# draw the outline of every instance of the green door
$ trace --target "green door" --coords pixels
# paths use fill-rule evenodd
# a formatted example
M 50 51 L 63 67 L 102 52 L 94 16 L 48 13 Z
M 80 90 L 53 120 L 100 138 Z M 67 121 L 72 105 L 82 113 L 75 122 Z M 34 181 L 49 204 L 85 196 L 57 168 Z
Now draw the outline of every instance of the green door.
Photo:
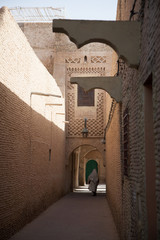
M 93 170 L 94 169 L 96 169 L 98 174 L 98 165 L 96 161 L 94 160 L 89 160 L 86 164 L 86 182 L 87 184 L 88 177 Z

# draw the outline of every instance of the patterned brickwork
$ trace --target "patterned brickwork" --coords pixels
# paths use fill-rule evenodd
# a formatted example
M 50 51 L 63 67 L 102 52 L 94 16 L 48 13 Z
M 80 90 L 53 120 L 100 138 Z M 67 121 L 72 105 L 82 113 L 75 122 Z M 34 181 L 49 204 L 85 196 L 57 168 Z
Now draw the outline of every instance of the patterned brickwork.
M 90 56 L 88 60 L 87 56 L 86 59 L 87 63 L 99 63 L 103 64 L 107 62 L 106 61 L 107 57 L 105 56 Z M 71 64 L 83 63 L 84 61 L 85 60 L 78 57 L 77 58 L 71 57 L 69 57 L 71 58 L 66 58 L 65 61 L 65 63 L 69 64 L 73 63 Z
M 106 57 L 104 56 L 91 56 L 91 63 L 106 63 Z
M 78 62 L 79 64 L 81 59 L 79 58 L 67 58 L 66 60 L 65 58 L 65 63 L 76 63 L 77 64 Z
M 106 71 L 105 67 L 68 67 L 66 68 L 67 74 L 70 77 L 71 77 L 72 74 L 78 74 L 80 76 L 81 74 L 94 75 L 104 76 L 105 75 L 105 71 Z M 67 87 L 68 89 L 72 89 L 72 90 L 74 89 L 74 85 L 70 83 L 70 78 L 69 79 L 68 77 Z
M 103 108 L 104 94 L 102 93 L 98 93 L 97 99 L 96 118 L 97 119 L 87 119 L 87 126 L 89 133 L 89 137 L 97 136 L 98 137 L 103 136 L 103 131 L 104 119 Z M 82 135 L 82 133 L 81 132 L 84 127 L 84 119 L 75 119 L 75 94 L 73 93 L 68 93 L 68 117 L 69 121 L 68 132 L 68 136 L 71 137 L 81 137 Z
M 100 74 L 100 76 L 103 76 L 105 73 L 105 67 L 77 67 L 79 68 L 75 67 L 68 67 L 67 70 L 67 74 L 70 75 L 74 73 L 79 74 Z
M 85 74 L 89 76 L 91 75 L 104 76 L 105 74 L 105 67 L 100 67 L 100 65 L 96 66 L 98 67 L 83 67 L 85 66 L 75 67 L 68 66 L 66 67 L 67 75 L 67 92 L 68 90 L 67 97 L 68 95 L 67 104 L 67 112 L 68 110 L 67 117 L 69 121 L 67 137 L 81 137 L 82 135 L 82 130 L 84 127 L 84 119 L 82 118 L 77 118 L 75 117 L 75 113 L 77 106 L 77 94 L 75 90 L 75 85 L 71 84 L 70 82 L 70 78 L 72 74 L 76 74 L 76 76 L 80 76 Z M 92 118 L 87 119 L 87 127 L 89 132 L 88 136 L 91 137 L 98 137 L 103 136 L 104 120 L 104 111 L 103 113 L 104 105 L 104 93 L 101 89 L 101 92 L 98 92 L 97 96 L 95 100 L 96 106 L 96 115 Z

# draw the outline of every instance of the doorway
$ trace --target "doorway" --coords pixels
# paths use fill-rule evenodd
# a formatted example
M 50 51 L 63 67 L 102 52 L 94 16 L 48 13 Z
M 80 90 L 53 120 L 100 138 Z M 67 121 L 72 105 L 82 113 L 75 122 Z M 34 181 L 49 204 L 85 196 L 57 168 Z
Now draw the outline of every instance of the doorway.
M 96 169 L 97 170 L 97 174 L 98 172 L 98 165 L 96 161 L 94 160 L 89 160 L 86 164 L 86 182 L 87 184 L 88 177 L 91 173 L 93 170 L 94 169 Z

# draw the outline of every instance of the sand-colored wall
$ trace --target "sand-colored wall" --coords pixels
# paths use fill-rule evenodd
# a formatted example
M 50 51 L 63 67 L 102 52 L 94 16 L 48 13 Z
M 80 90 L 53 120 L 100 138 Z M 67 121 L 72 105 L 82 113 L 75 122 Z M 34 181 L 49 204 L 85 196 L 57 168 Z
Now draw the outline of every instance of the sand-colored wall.
M 74 150 L 73 143 L 79 146 L 85 144 L 85 139 L 82 138 L 82 130 L 84 127 L 84 118 L 87 118 L 87 127 L 89 131 L 87 143 L 91 145 L 96 143 L 97 150 L 100 144 L 102 149 L 101 139 L 103 138 L 105 123 L 106 112 L 105 103 L 105 92 L 96 88 L 95 93 L 94 106 L 77 106 L 77 85 L 70 85 L 70 77 L 77 76 L 106 76 L 110 74 L 112 57 L 112 48 L 111 48 L 105 44 L 99 43 L 94 43 L 88 44 L 79 49 L 69 39 L 65 34 L 55 33 L 52 32 L 52 23 L 22 23 L 24 24 L 19 24 L 36 54 L 42 62 L 47 68 L 50 73 L 52 73 L 65 98 L 66 114 L 66 120 L 70 122 L 66 126 L 67 133 L 66 150 L 66 165 L 68 164 L 70 155 Z M 83 61 L 85 56 L 87 57 L 87 62 Z
M 159 98 L 160 94 L 159 73 L 160 66 L 159 61 L 159 56 L 160 48 L 159 39 L 160 33 L 159 29 L 160 13 L 160 3 L 158 0 L 154 1 L 142 0 L 144 1 L 136 1 L 134 12 L 137 12 L 131 20 L 135 21 L 139 20 L 141 24 L 140 62 L 138 69 L 131 69 L 126 64 L 122 64 L 121 75 L 123 80 L 122 91 L 123 98 L 122 101 L 122 117 L 126 109 L 128 108 L 129 117 L 128 126 L 128 176 L 123 175 L 123 226 L 123 239 L 160 239 L 160 216 L 159 201 L 160 197 L 159 184 L 160 181 L 159 176 L 160 159 L 159 154 L 160 145 L 159 110 Z M 117 20 L 128 20 L 135 1 L 118 0 Z M 147 138 L 149 139 L 153 138 L 153 140 L 149 145 Z M 122 139 L 123 141 L 124 128 L 122 128 Z M 122 127 L 124 127 L 124 119 L 122 118 Z M 125 161 L 122 156 L 122 167 Z M 147 94 L 150 90 L 151 97 Z M 149 154 L 151 158 L 147 158 Z M 148 114 L 148 109 L 150 109 Z
M 105 146 L 106 152 L 105 156 L 106 168 L 106 196 L 112 211 L 113 216 L 118 230 L 120 235 L 122 234 L 121 231 L 123 226 L 122 221 L 122 182 L 121 149 L 121 104 L 115 103 L 117 102 L 112 102 L 108 94 L 106 102 L 109 103 L 105 106 L 108 108 L 108 112 L 110 113 L 107 119 L 106 138 L 106 142 Z
M 67 192 L 68 186 L 64 187 L 65 165 L 65 127 L 63 121 L 66 115 L 58 115 L 59 112 L 64 112 L 64 101 L 60 90 L 55 80 L 49 73 L 34 53 L 22 31 L 10 14 L 7 8 L 0 9 L 0 67 L 0 146 L 0 204 L 1 208 L 0 213 L 0 239 L 6 239 L 13 234 L 59 198 Z M 62 106 L 48 105 L 57 103 L 62 104 Z M 52 94 L 60 96 L 60 98 L 52 96 Z

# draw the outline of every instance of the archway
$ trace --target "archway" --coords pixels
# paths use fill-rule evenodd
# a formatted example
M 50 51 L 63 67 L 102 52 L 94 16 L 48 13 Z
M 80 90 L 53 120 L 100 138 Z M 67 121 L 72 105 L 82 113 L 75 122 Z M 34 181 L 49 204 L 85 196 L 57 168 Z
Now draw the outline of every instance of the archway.
M 86 164 L 86 184 L 88 180 L 88 177 L 91 173 L 93 170 L 94 169 L 96 169 L 98 174 L 98 164 L 95 160 L 89 160 Z
M 88 145 L 81 145 L 72 151 L 72 152 L 69 158 L 69 162 L 68 169 L 70 173 L 68 174 L 68 178 L 66 178 L 66 182 L 68 182 L 70 186 L 71 191 L 87 184 L 87 180 L 88 176 L 94 168 L 96 168 L 98 173 L 100 182 L 101 184 L 105 184 L 105 172 L 104 161 L 103 157 L 101 153 L 97 148 L 92 145 L 86 144 Z M 87 175 L 86 172 L 86 168 L 87 170 Z

